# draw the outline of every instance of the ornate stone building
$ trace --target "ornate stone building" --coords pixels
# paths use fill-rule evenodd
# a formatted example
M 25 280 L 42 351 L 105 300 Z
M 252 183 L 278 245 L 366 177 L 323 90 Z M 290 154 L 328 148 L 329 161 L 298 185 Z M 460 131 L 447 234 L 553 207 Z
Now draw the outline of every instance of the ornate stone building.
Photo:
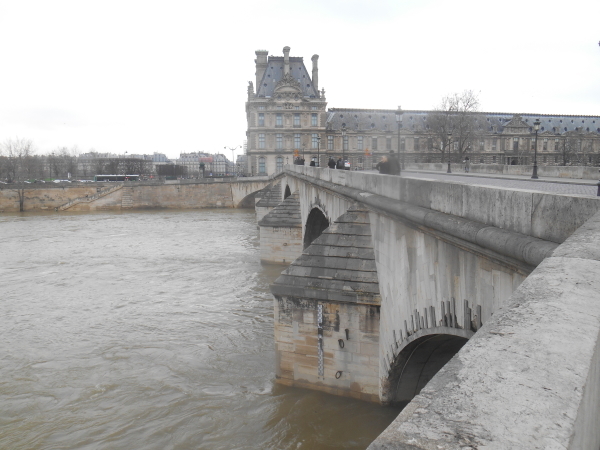
M 281 170 L 284 164 L 291 164 L 296 156 L 304 156 L 308 165 L 310 155 L 317 155 L 320 151 L 325 130 L 326 114 L 325 90 L 318 91 L 318 55 L 312 55 L 312 77 L 306 68 L 302 57 L 289 57 L 290 47 L 283 47 L 284 56 L 269 56 L 266 50 L 256 50 L 256 93 L 253 83 L 249 81 L 246 111 L 248 124 L 247 137 L 248 172 L 254 175 L 262 175 L 271 174 Z
M 284 47 L 284 57 L 268 56 L 268 51 L 256 50 L 256 93 L 253 83 L 249 83 L 246 110 L 248 123 L 247 136 L 248 172 L 254 175 L 277 173 L 284 164 L 291 164 L 297 155 L 304 157 L 307 166 L 312 157 L 318 159 L 324 168 L 329 157 L 348 159 L 353 169 L 362 170 L 371 169 L 376 162 L 391 151 L 398 154 L 404 163 L 421 163 L 458 162 L 468 155 L 472 163 L 497 164 L 533 164 L 535 138 L 534 121 L 540 122 L 537 138 L 538 165 L 600 165 L 600 116 L 587 116 L 482 112 L 473 113 L 471 135 L 461 142 L 459 136 L 449 134 L 446 140 L 433 130 L 433 111 L 417 110 L 376 110 L 332 108 L 328 110 L 324 90 L 318 91 L 318 54 L 312 57 L 312 79 L 304 65 L 303 58 L 289 56 L 290 47 Z

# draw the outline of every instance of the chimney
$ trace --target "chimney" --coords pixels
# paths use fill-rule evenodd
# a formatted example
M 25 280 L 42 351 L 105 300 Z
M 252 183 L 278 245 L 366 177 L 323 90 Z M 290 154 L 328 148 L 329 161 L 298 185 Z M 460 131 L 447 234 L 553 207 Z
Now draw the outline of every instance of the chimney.
M 318 60 L 319 56 L 316 54 L 314 55 L 313 55 L 311 59 L 313 64 L 312 69 L 312 80 L 314 87 L 318 94 Z
M 255 60 L 256 68 L 256 93 L 258 94 L 263 76 L 268 66 L 268 61 L 267 57 L 269 52 L 265 50 L 256 50 L 255 53 L 257 57 Z
M 284 58 L 284 76 L 288 75 L 289 73 L 289 56 L 290 48 L 291 47 L 287 46 L 283 48 Z

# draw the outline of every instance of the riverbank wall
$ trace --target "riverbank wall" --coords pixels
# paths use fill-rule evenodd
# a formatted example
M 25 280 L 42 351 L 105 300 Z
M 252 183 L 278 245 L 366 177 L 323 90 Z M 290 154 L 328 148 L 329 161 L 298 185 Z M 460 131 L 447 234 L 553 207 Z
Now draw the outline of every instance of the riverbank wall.
M 20 196 L 23 196 L 23 211 L 90 211 L 164 208 L 169 209 L 188 209 L 209 208 L 254 207 L 254 195 L 272 181 L 265 177 L 251 179 L 224 181 L 207 181 L 201 180 L 168 182 L 164 183 L 151 182 L 100 183 L 21 185 L 0 185 L 0 212 L 19 212 Z

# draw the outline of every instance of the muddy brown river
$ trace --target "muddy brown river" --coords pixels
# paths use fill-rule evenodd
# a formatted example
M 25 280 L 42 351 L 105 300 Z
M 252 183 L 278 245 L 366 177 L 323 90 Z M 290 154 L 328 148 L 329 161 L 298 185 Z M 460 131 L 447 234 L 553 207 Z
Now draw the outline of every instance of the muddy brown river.
M 283 268 L 260 265 L 257 223 L 253 210 L 202 210 L 113 213 L 0 214 L 0 449 L 159 449 L 308 449 L 364 449 L 396 416 L 400 410 L 275 384 L 272 302 L 269 286 Z

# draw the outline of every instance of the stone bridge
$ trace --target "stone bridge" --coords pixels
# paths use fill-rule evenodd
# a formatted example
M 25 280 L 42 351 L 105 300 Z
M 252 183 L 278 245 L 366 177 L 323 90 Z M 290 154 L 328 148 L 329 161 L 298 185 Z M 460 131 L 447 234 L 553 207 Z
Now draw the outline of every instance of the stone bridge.
M 274 284 L 277 379 L 280 383 L 385 403 L 408 403 L 396 421 L 371 445 L 371 449 L 600 448 L 600 351 L 597 344 L 600 330 L 600 203 L 596 197 L 563 195 L 297 166 L 287 167 L 270 197 L 280 197 L 259 221 L 263 261 L 290 264 Z

